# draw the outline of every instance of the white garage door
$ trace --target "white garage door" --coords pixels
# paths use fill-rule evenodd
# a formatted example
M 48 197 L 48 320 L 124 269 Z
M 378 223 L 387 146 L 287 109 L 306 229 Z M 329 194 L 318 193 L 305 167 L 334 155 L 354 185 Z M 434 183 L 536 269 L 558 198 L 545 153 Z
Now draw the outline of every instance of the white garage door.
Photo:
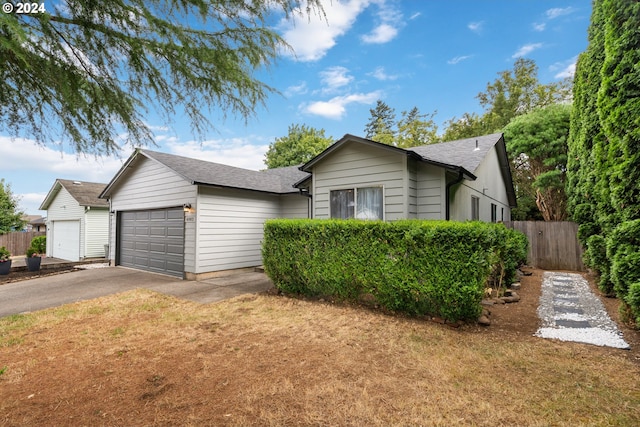
M 119 265 L 176 276 L 183 277 L 184 265 L 184 214 L 182 208 L 172 208 L 142 211 L 121 212 L 119 227 Z
M 79 261 L 80 255 L 80 222 L 76 220 L 74 221 L 53 221 L 53 234 L 52 257 L 73 261 Z

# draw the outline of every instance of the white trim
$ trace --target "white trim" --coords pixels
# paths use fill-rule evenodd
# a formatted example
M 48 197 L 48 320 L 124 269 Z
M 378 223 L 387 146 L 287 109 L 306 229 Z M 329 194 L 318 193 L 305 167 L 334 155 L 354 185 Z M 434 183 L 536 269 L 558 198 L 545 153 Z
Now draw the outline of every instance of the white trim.
M 331 209 L 331 192 L 334 191 L 354 190 L 354 218 L 355 220 L 355 213 L 357 209 L 357 192 L 358 188 L 382 188 L 382 205 L 383 209 L 382 216 L 382 221 L 386 221 L 386 199 L 385 188 L 384 184 L 363 184 L 365 185 L 350 187 L 329 187 L 328 189 L 329 201 L 328 205 L 329 213 L 329 219 L 333 219 Z

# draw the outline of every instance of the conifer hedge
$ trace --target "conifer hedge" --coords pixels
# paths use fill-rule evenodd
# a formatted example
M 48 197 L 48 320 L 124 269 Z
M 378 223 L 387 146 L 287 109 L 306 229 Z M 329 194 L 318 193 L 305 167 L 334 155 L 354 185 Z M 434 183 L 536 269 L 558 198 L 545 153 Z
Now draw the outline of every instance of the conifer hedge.
M 572 115 L 567 170 L 569 209 L 573 218 L 579 225 L 578 237 L 585 248 L 587 265 L 601 274 L 599 285 L 603 292 L 616 295 L 624 304 L 623 312 L 629 312 L 640 328 L 640 203 L 640 44 L 640 2 L 633 0 L 594 0 L 589 32 L 589 45 L 578 59 L 574 81 L 574 107 Z
M 282 292 L 312 296 L 328 296 L 347 301 L 357 301 L 365 295 L 373 298 L 381 307 L 414 315 L 433 315 L 452 321 L 477 318 L 481 311 L 480 303 L 489 277 L 498 278 L 507 284 L 512 279 L 518 266 L 526 260 L 528 241 L 522 233 L 508 229 L 502 225 L 476 222 L 423 221 L 411 220 L 391 222 L 347 220 L 294 220 L 279 219 L 266 221 L 263 245 L 263 260 L 266 273 Z

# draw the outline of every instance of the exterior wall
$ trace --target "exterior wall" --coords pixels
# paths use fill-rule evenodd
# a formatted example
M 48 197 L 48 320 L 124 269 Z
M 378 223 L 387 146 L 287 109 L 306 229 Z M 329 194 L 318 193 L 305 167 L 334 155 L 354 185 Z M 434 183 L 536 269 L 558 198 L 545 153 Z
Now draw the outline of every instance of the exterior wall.
M 105 257 L 104 245 L 109 243 L 109 212 L 107 208 L 93 208 L 86 211 L 85 215 L 86 233 L 86 241 L 84 249 L 84 257 Z
M 248 191 L 225 189 L 216 189 L 203 187 L 199 191 L 197 212 L 197 253 L 195 274 L 257 266 L 262 265 L 261 245 L 263 237 L 264 220 L 281 217 L 280 196 Z M 286 211 L 292 215 L 296 212 L 301 212 L 296 208 L 297 202 L 287 201 Z
M 479 198 L 479 220 L 487 222 L 491 222 L 491 203 L 497 205 L 497 221 L 510 221 L 511 215 L 506 191 L 500 170 L 500 166 L 496 150 L 494 147 L 488 154 L 474 173 L 477 178 L 475 181 L 464 180 L 457 188 L 454 192 L 454 199 L 451 208 L 451 220 L 464 221 L 471 219 L 471 196 L 475 196 Z
M 417 219 L 432 219 L 437 220 L 446 218 L 446 203 L 445 170 L 432 165 L 421 163 L 417 169 Z
M 418 218 L 417 193 L 418 195 L 418 167 L 417 162 L 413 159 L 408 159 L 407 163 L 408 181 L 408 189 L 407 210 L 409 219 L 414 219 Z
M 311 200 L 308 197 L 297 194 L 293 194 L 289 195 L 283 195 L 279 197 L 280 209 L 280 218 L 309 218 L 310 209 L 309 205 Z
M 111 196 L 111 211 L 143 210 L 181 206 L 189 202 L 197 210 L 197 187 L 166 167 L 141 155 L 132 169 L 119 186 L 115 188 Z M 191 222 L 185 221 L 185 254 L 184 263 L 186 272 L 195 272 L 196 254 L 196 230 L 195 221 Z M 110 259 L 115 260 L 116 252 L 116 220 L 117 216 L 114 212 L 110 217 Z
M 385 220 L 391 220 L 407 218 L 408 214 L 407 193 L 407 164 L 406 155 L 399 153 L 393 153 L 381 148 L 372 147 L 354 143 L 345 145 L 314 166 L 312 178 L 313 210 L 313 218 L 322 219 L 330 218 L 329 197 L 330 191 L 358 187 L 383 186 Z
M 53 222 L 63 220 L 76 220 L 80 221 L 80 247 L 84 248 L 84 232 L 85 228 L 84 219 L 84 214 L 85 208 L 79 205 L 78 203 L 64 187 L 62 187 L 50 204 L 47 210 L 47 255 L 52 256 L 53 240 Z M 84 255 L 80 253 L 81 258 Z

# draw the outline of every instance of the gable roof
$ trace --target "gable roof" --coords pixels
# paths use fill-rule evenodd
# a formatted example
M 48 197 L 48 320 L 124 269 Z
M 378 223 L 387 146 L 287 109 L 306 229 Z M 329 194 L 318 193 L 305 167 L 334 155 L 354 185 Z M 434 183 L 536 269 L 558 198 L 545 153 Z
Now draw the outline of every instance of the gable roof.
M 321 153 L 300 167 L 302 171 L 311 172 L 313 166 L 344 145 L 350 142 L 354 142 L 371 146 L 397 153 L 404 154 L 417 160 L 459 173 L 465 178 L 471 180 L 476 180 L 475 172 L 492 148 L 496 148 L 500 165 L 500 170 L 505 186 L 510 206 L 516 206 L 516 198 L 513 186 L 512 177 L 504 140 L 502 132 L 493 134 L 422 146 L 405 149 L 396 147 L 348 134 L 330 146 Z M 297 181 L 295 186 L 303 186 L 309 177 Z
M 490 150 L 499 142 L 502 137 L 501 133 L 487 135 L 434 144 L 415 147 L 407 149 L 414 152 L 424 159 L 461 166 L 474 174 L 480 164 Z
M 249 190 L 277 194 L 297 193 L 299 191 L 292 186 L 297 180 L 302 179 L 309 174 L 301 171 L 295 166 L 257 171 L 227 165 L 191 158 L 143 149 L 137 149 L 102 192 L 99 197 L 108 198 L 114 187 L 133 163 L 137 162 L 139 156 L 146 158 L 159 163 L 170 169 L 193 185 L 200 185 Z
M 73 198 L 77 201 L 80 206 L 90 207 L 109 208 L 108 202 L 98 197 L 105 188 L 107 184 L 73 180 L 57 179 L 39 208 L 41 210 L 47 210 L 50 205 L 62 188 L 68 191 Z

